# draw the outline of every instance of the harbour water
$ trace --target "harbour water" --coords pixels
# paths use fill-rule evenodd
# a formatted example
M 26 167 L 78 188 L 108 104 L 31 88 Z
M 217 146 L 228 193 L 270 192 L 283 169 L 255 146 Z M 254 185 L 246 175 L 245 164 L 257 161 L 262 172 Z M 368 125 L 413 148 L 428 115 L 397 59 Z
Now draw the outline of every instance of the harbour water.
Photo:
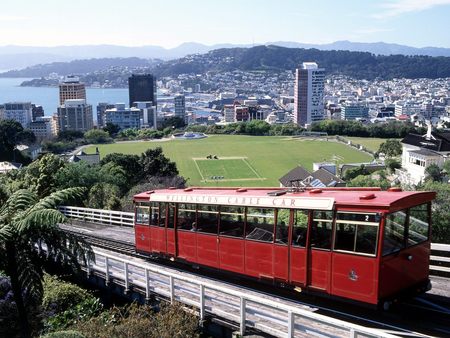
M 27 78 L 0 78 L 0 104 L 19 101 L 24 102 L 29 102 L 43 106 L 45 115 L 51 115 L 56 112 L 58 104 L 58 87 L 20 87 L 20 83 L 26 80 L 31 80 Z M 118 103 L 125 103 L 127 106 L 129 100 L 127 88 L 116 88 L 112 89 L 94 88 L 86 88 L 87 103 L 92 104 L 94 113 L 99 102 Z

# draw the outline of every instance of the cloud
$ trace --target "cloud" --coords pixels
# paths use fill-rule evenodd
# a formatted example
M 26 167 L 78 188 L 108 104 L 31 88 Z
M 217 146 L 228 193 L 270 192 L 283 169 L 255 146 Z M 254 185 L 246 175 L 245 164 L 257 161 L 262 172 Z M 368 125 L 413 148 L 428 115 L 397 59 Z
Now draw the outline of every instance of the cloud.
M 381 4 L 383 11 L 379 13 L 374 14 L 373 17 L 377 19 L 381 19 L 398 16 L 406 13 L 423 11 L 437 6 L 450 5 L 450 0 L 393 0 Z
M 23 16 L 5 15 L 0 15 L 0 22 L 5 22 L 18 21 L 22 21 L 27 19 L 27 18 Z

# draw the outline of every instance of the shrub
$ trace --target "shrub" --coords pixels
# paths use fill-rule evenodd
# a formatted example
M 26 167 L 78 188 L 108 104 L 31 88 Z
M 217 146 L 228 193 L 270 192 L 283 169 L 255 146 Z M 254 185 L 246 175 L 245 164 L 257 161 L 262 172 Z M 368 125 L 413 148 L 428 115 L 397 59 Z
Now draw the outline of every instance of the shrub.
M 79 332 L 78 331 L 68 330 L 66 331 L 61 331 L 49 333 L 41 337 L 42 338 L 85 338 L 85 336 Z

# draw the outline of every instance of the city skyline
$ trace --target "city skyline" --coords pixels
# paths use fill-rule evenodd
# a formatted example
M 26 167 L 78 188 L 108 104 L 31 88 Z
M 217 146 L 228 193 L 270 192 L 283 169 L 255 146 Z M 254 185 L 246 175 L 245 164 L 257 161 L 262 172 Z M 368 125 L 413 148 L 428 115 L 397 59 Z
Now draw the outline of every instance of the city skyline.
M 3 34 L 0 38 L 0 45 L 48 46 L 110 44 L 129 46 L 155 45 L 170 48 L 192 41 L 208 45 L 225 43 L 240 44 L 257 44 L 279 41 L 290 41 L 306 43 L 329 43 L 340 40 L 348 40 L 362 42 L 382 42 L 402 44 L 417 47 L 450 47 L 447 19 L 450 15 L 450 0 L 405 0 L 362 1 L 350 0 L 337 3 L 330 0 L 319 0 L 312 5 L 302 1 L 286 0 L 282 1 L 266 0 L 251 0 L 247 1 L 231 0 L 224 3 L 202 0 L 187 3 L 180 0 L 171 2 L 170 9 L 165 1 L 157 0 L 149 2 L 137 0 L 112 4 L 104 0 L 91 1 L 79 0 L 74 7 L 71 3 L 49 0 L 37 2 L 21 0 L 3 4 L 0 16 L 0 28 Z

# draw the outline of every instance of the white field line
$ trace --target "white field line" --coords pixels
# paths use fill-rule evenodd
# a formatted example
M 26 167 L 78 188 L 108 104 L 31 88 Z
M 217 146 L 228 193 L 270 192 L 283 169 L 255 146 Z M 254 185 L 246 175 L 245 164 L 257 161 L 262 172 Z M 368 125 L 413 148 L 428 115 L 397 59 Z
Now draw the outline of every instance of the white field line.
M 268 179 L 266 178 L 238 178 L 236 179 L 225 179 L 215 180 L 207 179 L 201 181 L 203 182 L 225 182 L 242 181 L 262 181 Z
M 263 179 L 262 178 L 250 164 L 246 159 L 242 159 L 247 165 L 255 174 L 259 179 Z
M 201 171 L 198 165 L 196 160 L 194 159 L 193 158 L 196 167 L 202 179 L 203 182 L 205 180 L 204 176 L 203 176 Z

